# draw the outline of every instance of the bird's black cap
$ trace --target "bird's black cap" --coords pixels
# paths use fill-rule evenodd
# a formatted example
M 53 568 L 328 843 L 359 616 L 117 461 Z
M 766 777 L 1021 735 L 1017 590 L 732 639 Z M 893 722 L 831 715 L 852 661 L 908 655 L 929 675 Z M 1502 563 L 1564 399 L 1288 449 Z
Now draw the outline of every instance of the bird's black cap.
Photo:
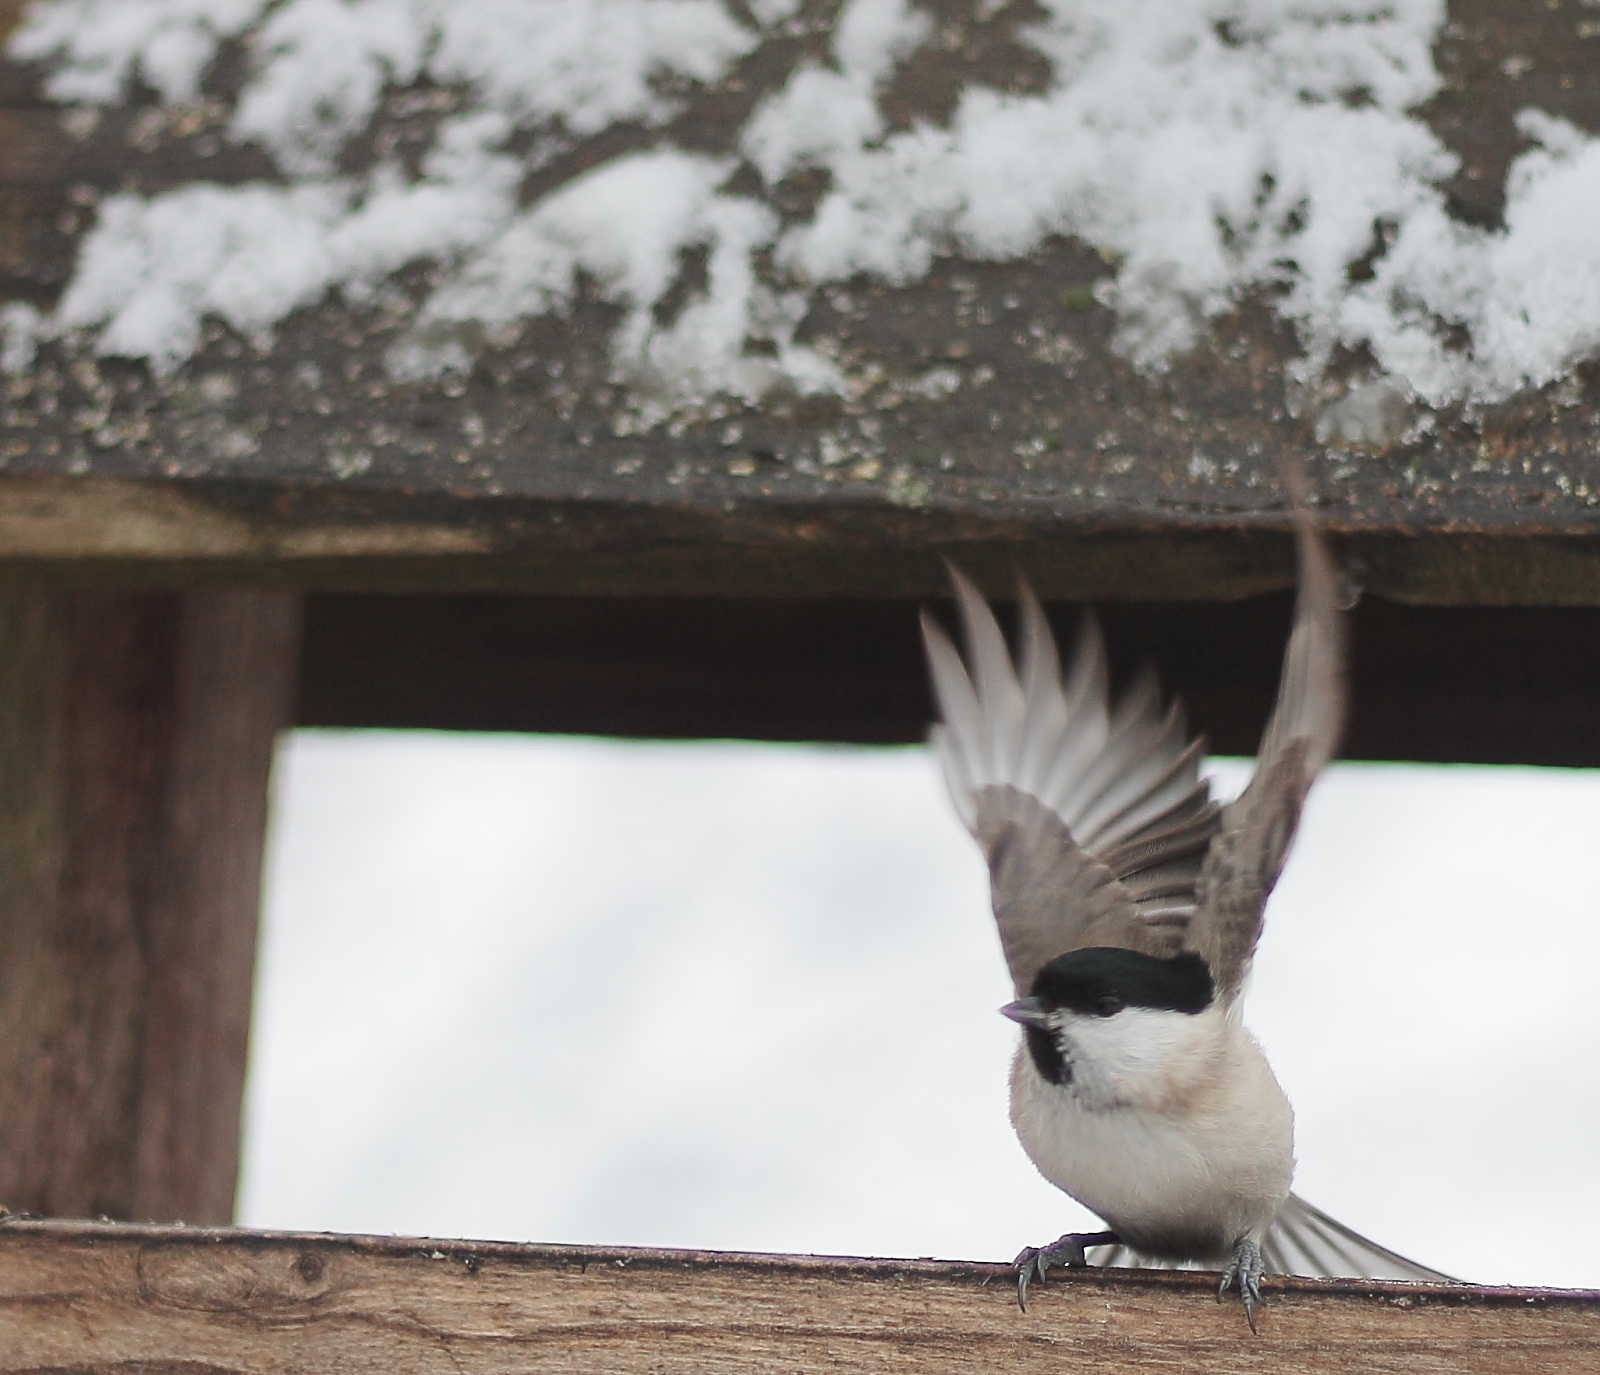
M 1175 1011 L 1196 1015 L 1212 1004 L 1215 991 L 1212 976 L 1203 958 L 1189 951 L 1167 959 L 1120 947 L 1088 947 L 1070 951 L 1044 965 L 1033 982 L 1032 997 L 1049 1007 L 1087 1015 L 1111 1016 L 1125 1006 Z

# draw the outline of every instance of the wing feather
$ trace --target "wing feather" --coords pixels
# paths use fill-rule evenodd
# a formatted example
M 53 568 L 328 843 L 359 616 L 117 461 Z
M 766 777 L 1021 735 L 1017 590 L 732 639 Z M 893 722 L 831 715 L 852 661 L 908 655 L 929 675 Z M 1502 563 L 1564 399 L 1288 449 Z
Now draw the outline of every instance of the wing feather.
M 1060 660 L 1050 628 L 1039 603 L 1029 587 L 1023 584 L 1021 601 L 1022 627 L 1021 682 L 1025 700 L 1023 738 L 1030 744 L 1019 764 L 1017 786 L 1036 796 L 1042 796 L 1047 780 L 1046 776 L 1074 722 L 1067 695 L 1062 685 Z
M 1026 705 L 1002 632 L 981 596 L 967 579 L 952 568 L 957 607 L 963 627 L 976 694 L 986 728 L 980 749 L 992 778 L 1010 781 L 1016 778 L 1021 761 Z
M 1105 647 L 1092 616 L 1087 616 L 1065 678 L 1048 623 L 1030 588 L 1020 589 L 1020 651 L 1015 663 L 991 609 L 968 579 L 950 569 L 967 649 L 964 658 L 930 616 L 923 615 L 924 640 L 943 723 L 930 734 L 957 811 L 989 855 L 995 910 L 1013 979 L 1025 993 L 1041 963 L 1086 943 L 1110 944 L 1173 954 L 1173 937 L 1205 958 L 1225 999 L 1237 998 L 1260 934 L 1264 906 L 1287 856 L 1310 783 L 1336 747 L 1344 705 L 1343 629 L 1332 562 L 1300 501 L 1296 503 L 1299 591 L 1279 689 L 1250 784 L 1237 800 L 1219 812 L 1198 772 L 1205 742 L 1189 738 L 1181 706 L 1162 711 L 1159 684 L 1151 671 L 1140 675 L 1112 709 Z M 1060 888 L 1052 898 L 1044 881 L 1021 874 L 1025 858 Z M 1042 810 L 1055 820 L 1046 826 L 1035 813 Z
M 1165 816 L 1193 790 L 1199 763 L 1204 754 L 1204 740 L 1198 739 L 1185 743 L 1186 731 L 1182 714 L 1175 703 L 1161 736 L 1113 787 L 1107 789 L 1075 828 L 1085 844 L 1097 850 L 1114 846 L 1152 821 Z
M 970 831 L 976 826 L 974 795 L 980 780 L 987 776 L 981 745 L 987 738 L 982 709 L 956 650 L 940 628 L 924 612 L 922 621 L 924 644 L 943 721 L 930 732 L 930 742 L 941 763 L 955 809 Z
M 1070 826 L 1078 826 L 1117 779 L 1143 759 L 1145 752 L 1159 737 L 1159 727 L 1149 718 L 1159 707 L 1159 690 L 1153 675 L 1147 671 L 1139 676 L 1118 705 L 1097 752 L 1058 800 L 1058 809 Z
M 1109 693 L 1109 667 L 1099 626 L 1092 615 L 1085 615 L 1072 662 L 1062 693 L 1063 707 L 1067 722 L 1053 758 L 1040 760 L 1045 781 L 1036 795 L 1063 815 L 1077 777 L 1105 744 L 1110 731 L 1106 704 Z
M 931 617 L 923 616 L 924 639 L 942 722 L 929 735 L 958 811 L 989 859 L 995 912 L 1009 968 L 1019 993 L 1028 993 L 1040 965 L 1082 944 L 1118 945 L 1162 955 L 1176 954 L 1195 905 L 1201 862 L 1219 815 L 1198 772 L 1204 742 L 1188 739 L 1182 709 L 1163 710 L 1154 674 L 1145 673 L 1111 710 L 1105 647 L 1092 617 L 1087 618 L 1065 675 L 1047 620 L 1029 587 L 1020 591 L 1020 651 L 1014 663 L 993 613 L 971 583 L 951 569 L 967 649 L 965 659 Z
M 1083 944 L 1129 945 L 1155 954 L 1175 954 L 1177 939 L 1158 930 L 1145 932 L 1136 906 L 1112 872 L 1076 845 L 1058 815 L 1030 795 L 1007 785 L 990 785 L 977 793 L 977 837 L 989 864 L 993 904 L 1005 958 L 1019 997 L 1030 993 L 1037 970 L 1064 951 Z
M 1265 904 L 1279 876 L 1295 834 L 1305 797 L 1318 771 L 1335 750 L 1342 723 L 1345 696 L 1344 631 L 1334 564 L 1302 503 L 1295 510 L 1299 577 L 1295 611 L 1276 702 L 1264 733 L 1252 780 L 1238 799 L 1223 809 L 1221 832 L 1211 843 L 1197 885 L 1197 908 L 1184 942 L 1208 962 L 1222 997 L 1237 998 L 1260 935 Z

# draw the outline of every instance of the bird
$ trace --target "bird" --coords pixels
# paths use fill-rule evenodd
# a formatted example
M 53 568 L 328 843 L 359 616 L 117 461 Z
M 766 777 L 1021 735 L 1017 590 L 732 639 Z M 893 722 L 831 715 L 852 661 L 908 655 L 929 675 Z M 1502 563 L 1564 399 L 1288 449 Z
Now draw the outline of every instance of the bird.
M 1019 652 L 1014 662 L 991 608 L 964 574 L 949 566 L 967 656 L 924 609 L 921 629 L 940 719 L 929 732 L 956 810 L 988 860 L 994 916 L 1016 997 L 1000 1011 L 1022 1028 L 1010 1079 L 1010 1116 L 1021 1145 L 1044 1178 L 1101 1217 L 1108 1229 L 1025 1248 L 1016 1260 L 1019 1305 L 1052 1266 L 1115 1263 L 1221 1268 L 1218 1302 L 1234 1286 L 1254 1333 L 1264 1272 L 1444 1281 L 1450 1278 L 1369 1241 L 1290 1192 L 1295 1163 L 1292 1107 L 1240 1011 L 1267 900 L 1288 857 L 1308 789 L 1337 746 L 1346 705 L 1345 629 L 1339 572 L 1301 500 L 1294 500 L 1298 586 L 1280 682 L 1249 783 L 1236 800 L 1220 806 L 1200 772 L 1206 741 L 1189 737 L 1181 701 L 1162 707 L 1159 681 L 1148 667 L 1113 704 L 1104 639 L 1087 611 L 1071 659 L 1063 666 L 1038 598 L 1021 580 Z

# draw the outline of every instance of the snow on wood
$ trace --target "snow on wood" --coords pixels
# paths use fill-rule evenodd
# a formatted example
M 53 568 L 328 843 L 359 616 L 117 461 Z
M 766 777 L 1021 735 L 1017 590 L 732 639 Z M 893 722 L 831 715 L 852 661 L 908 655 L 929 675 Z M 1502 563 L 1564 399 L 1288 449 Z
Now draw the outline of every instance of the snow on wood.
M 1235 596 L 1289 580 L 1279 457 L 1298 455 L 1359 582 L 1375 592 L 1431 602 L 1595 602 L 1589 550 L 1600 518 L 1600 261 L 1588 228 L 1600 186 L 1600 21 L 1579 1 L 1438 0 L 1118 4 L 876 0 L 723 6 L 718 0 L 183 0 L 40 0 L 13 35 L 0 74 L 0 363 L 11 372 L 0 427 L 0 528 L 13 561 L 136 560 L 322 585 L 401 586 L 403 562 L 454 556 L 423 581 L 504 589 L 927 592 L 940 584 L 939 549 L 962 545 L 997 568 L 1022 558 L 1055 596 Z

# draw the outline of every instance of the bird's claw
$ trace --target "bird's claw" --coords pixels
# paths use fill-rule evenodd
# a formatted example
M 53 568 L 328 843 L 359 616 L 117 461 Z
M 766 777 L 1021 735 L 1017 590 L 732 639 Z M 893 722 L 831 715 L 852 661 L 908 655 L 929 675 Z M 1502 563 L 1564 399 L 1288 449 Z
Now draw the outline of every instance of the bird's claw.
M 1026 1312 L 1026 1296 L 1030 1282 L 1036 1279 L 1042 1281 L 1051 1266 L 1085 1267 L 1087 1263 L 1085 1247 L 1117 1244 L 1117 1238 L 1111 1233 L 1066 1234 L 1044 1248 L 1026 1247 L 1014 1260 L 1018 1273 L 1018 1302 L 1021 1309 Z
M 1263 1265 L 1260 1249 L 1256 1243 L 1246 1238 L 1236 1244 L 1231 1260 L 1223 1273 L 1217 1296 L 1219 1304 L 1230 1287 L 1236 1282 L 1252 1333 L 1258 1332 L 1254 1315 L 1255 1305 L 1261 1302 L 1261 1280 Z

